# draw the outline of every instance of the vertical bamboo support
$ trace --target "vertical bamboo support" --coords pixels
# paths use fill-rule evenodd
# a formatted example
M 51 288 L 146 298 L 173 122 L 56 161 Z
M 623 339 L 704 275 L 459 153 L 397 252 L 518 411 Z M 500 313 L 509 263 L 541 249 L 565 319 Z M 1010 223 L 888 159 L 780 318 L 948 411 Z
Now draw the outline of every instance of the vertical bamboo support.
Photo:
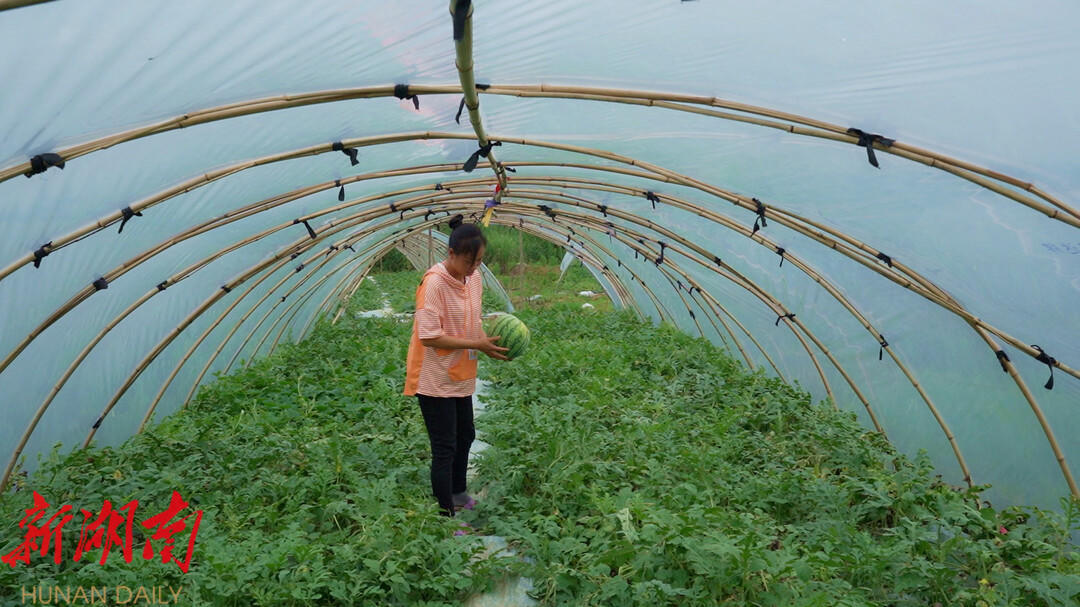
M 459 6 L 468 5 L 460 38 L 455 37 L 456 65 L 468 114 L 479 146 L 484 147 L 491 144 L 484 130 L 479 110 L 479 101 L 473 69 L 472 48 L 472 14 L 475 6 L 468 0 L 451 0 L 449 6 L 451 18 L 455 19 Z M 493 198 L 499 203 L 508 192 L 508 188 L 506 172 L 497 161 L 493 150 L 489 150 L 487 157 L 500 187 Z

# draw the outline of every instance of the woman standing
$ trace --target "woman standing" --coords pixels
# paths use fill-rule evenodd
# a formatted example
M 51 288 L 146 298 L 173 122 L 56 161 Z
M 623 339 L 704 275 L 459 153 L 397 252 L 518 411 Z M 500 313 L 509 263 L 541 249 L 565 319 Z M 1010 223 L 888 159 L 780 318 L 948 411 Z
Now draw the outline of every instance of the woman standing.
M 508 349 L 494 345 L 499 337 L 487 337 L 481 326 L 482 279 L 478 270 L 486 247 L 486 240 L 478 226 L 464 223 L 461 214 L 449 221 L 452 229 L 447 258 L 428 269 L 417 289 L 413 331 L 407 357 L 407 373 L 404 394 L 417 396 L 428 433 L 432 453 L 431 472 L 432 491 L 444 516 L 454 517 L 455 507 L 472 508 L 475 502 L 466 492 L 466 475 L 469 449 L 475 437 L 472 404 L 477 365 L 477 350 L 495 359 L 508 360 L 504 354 Z

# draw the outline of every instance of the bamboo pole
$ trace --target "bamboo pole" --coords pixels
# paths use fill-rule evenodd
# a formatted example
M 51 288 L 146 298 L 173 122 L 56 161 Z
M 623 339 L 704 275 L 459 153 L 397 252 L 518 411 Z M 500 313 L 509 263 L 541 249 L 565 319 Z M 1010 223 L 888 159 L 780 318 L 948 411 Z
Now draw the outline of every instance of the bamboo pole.
M 338 310 L 330 323 L 335 325 L 346 310 L 348 301 L 355 292 L 355 290 L 351 290 L 347 296 L 340 292 L 341 283 L 348 279 L 350 275 L 346 275 L 338 285 L 331 292 L 321 304 L 320 308 L 324 307 L 330 303 L 333 298 L 338 306 Z M 361 272 L 359 277 L 355 283 L 357 288 L 362 284 L 363 278 L 367 276 L 367 272 Z M 301 334 L 302 339 L 306 338 L 308 327 L 305 327 Z
M 485 94 L 502 94 L 522 97 L 587 100 L 657 107 L 691 113 L 781 130 L 789 133 L 858 145 L 858 137 L 848 134 L 846 127 L 766 108 L 709 97 L 591 87 L 542 85 L 536 87 L 494 86 L 485 90 Z M 896 141 L 888 147 L 873 143 L 874 150 L 899 156 L 921 164 L 948 172 L 1029 207 L 1051 218 L 1080 228 L 1080 211 L 1032 184 L 999 172 L 932 151 Z M 1003 187 L 995 181 L 1029 192 L 1051 204 L 1046 205 Z M 730 109 L 746 113 L 746 115 L 707 110 L 682 104 L 697 104 Z M 796 123 L 790 124 L 755 117 L 760 116 Z
M 479 102 L 473 69 L 472 50 L 472 21 L 473 5 L 469 2 L 460 38 L 455 39 L 456 64 L 465 104 L 478 144 L 482 148 L 493 143 L 486 137 L 479 110 Z M 495 158 L 494 150 L 490 149 L 486 155 L 500 187 L 494 194 L 495 203 L 501 202 L 503 196 L 509 193 L 506 172 Z M 458 8 L 459 0 L 450 0 L 449 10 L 452 20 Z
M 786 131 L 790 133 L 827 139 L 857 145 L 858 138 L 848 134 L 846 127 L 777 110 L 710 97 L 656 92 L 579 86 L 529 85 L 520 86 L 492 85 L 484 92 L 504 95 L 580 99 L 653 106 L 739 121 Z M 134 139 L 206 122 L 317 103 L 329 103 L 344 100 L 393 96 L 394 86 L 381 86 L 331 90 L 291 95 L 279 95 L 204 109 L 58 150 L 66 161 Z M 944 170 L 1009 198 L 1057 220 L 1080 228 L 1080 212 L 1032 183 L 958 159 L 901 142 L 895 142 L 889 147 L 873 144 L 875 150 L 907 158 L 933 168 Z M 409 85 L 410 92 L 417 94 L 450 94 L 463 91 L 463 87 L 450 85 L 436 86 Z M 31 169 L 29 161 L 0 170 L 0 182 L 27 172 Z M 1049 203 L 1053 209 L 992 182 L 994 181 L 1028 192 Z M 696 104 L 733 110 L 747 115 L 707 111 L 684 104 Z M 468 25 L 471 48 L 471 18 Z M 468 72 L 471 79 L 471 52 Z
M 930 282 L 894 260 L 889 266 L 913 277 L 921 285 L 931 285 L 930 291 L 916 287 L 914 283 L 891 272 L 885 272 L 877 259 L 877 250 L 843 234 L 842 239 L 857 243 L 866 256 L 861 256 L 853 249 L 849 249 L 820 231 L 809 230 L 793 222 L 787 215 L 804 222 L 808 220 L 770 206 L 774 220 L 844 254 L 896 283 L 961 316 L 970 322 L 976 322 L 1031 357 L 1037 358 L 1040 354 L 1025 343 L 974 317 L 949 299 L 941 298 L 936 294 L 944 292 Z M 655 166 L 607 152 L 557 144 L 520 140 L 522 145 L 535 145 L 596 156 L 644 168 L 665 177 L 667 181 L 689 186 L 720 197 L 744 208 L 753 209 L 755 205 L 744 197 Z M 437 137 L 459 139 L 471 137 L 447 133 L 413 133 L 348 140 L 349 145 L 365 145 Z M 327 151 L 324 146 L 311 146 L 297 151 L 266 157 L 221 170 L 217 178 L 263 163 L 318 153 Z M 1059 361 L 1055 361 L 1055 366 L 1074 377 L 1080 377 L 1080 372 L 1065 365 Z M 21 261 L 22 266 L 31 262 L 33 256 L 28 254 Z M 841 232 L 818 226 L 832 234 L 840 236 Z M 111 216 L 110 222 L 119 219 L 118 212 Z M 0 372 L 10 362 L 0 363 Z M 596 170 L 607 170 L 604 166 Z M 5 272 L 0 272 L 1 279 Z
M 1074 499 L 1080 499 L 1080 490 L 1071 472 L 1070 468 L 1049 424 L 1036 400 L 1012 362 L 1006 357 L 1000 362 L 1017 385 L 1036 417 L 1048 441 Z M 1000 350 L 998 345 L 983 327 L 973 325 L 976 331 L 989 347 L 995 351 Z

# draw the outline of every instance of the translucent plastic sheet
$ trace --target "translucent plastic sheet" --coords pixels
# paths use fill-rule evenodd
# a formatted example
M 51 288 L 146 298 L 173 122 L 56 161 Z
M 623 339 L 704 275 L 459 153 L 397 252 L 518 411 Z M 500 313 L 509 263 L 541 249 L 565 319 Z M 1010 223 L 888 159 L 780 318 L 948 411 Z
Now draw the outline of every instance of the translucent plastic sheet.
M 945 11 L 929 0 L 889 5 L 844 0 L 814 7 L 777 2 L 518 2 L 495 0 L 474 2 L 473 59 L 478 83 L 604 87 L 714 96 L 883 134 L 1032 182 L 1075 208 L 1080 197 L 1078 114 L 1080 87 L 1072 75 L 1080 52 L 1073 26 L 1080 18 L 1076 2 L 964 2 Z M 567 225 L 597 241 L 562 243 L 609 268 L 589 267 L 610 296 L 625 288 L 643 315 L 668 319 L 824 399 L 825 387 L 810 354 L 775 310 L 749 290 L 669 248 L 665 266 L 634 252 L 632 230 L 654 251 L 665 228 L 718 257 L 803 323 L 860 390 L 887 436 L 905 453 L 925 447 L 950 482 L 964 477 L 944 431 L 906 375 L 851 313 L 791 260 L 800 259 L 863 315 L 925 390 L 952 432 L 976 483 L 993 483 L 992 501 L 1052 506 L 1068 491 L 1041 425 L 991 350 L 963 319 L 773 219 L 759 233 L 791 256 L 781 268 L 777 251 L 688 211 L 645 199 L 648 190 L 680 199 L 749 228 L 756 214 L 700 189 L 617 172 L 641 168 L 606 158 L 508 142 L 495 149 L 502 163 L 582 163 L 608 170 L 517 164 L 507 202 L 607 220 L 628 243 L 571 222 L 541 230 L 565 242 Z M 876 170 L 859 146 L 659 107 L 482 93 L 480 111 L 488 134 L 617 153 L 785 209 L 856 239 L 931 280 L 975 316 L 1075 368 L 1080 361 L 1080 230 L 954 175 L 878 150 Z M 199 110 L 257 99 L 345 88 L 459 84 L 447 2 L 193 2 L 63 0 L 0 13 L 0 53 L 21 59 L 0 64 L 0 170 L 45 153 Z M 0 279 L 0 357 L 6 356 L 55 311 L 108 271 L 193 227 L 248 205 L 316 184 L 407 167 L 463 162 L 477 147 L 474 139 L 439 139 L 439 131 L 474 136 L 467 119 L 455 123 L 460 93 L 420 95 L 420 107 L 390 96 L 323 103 L 235 117 L 127 141 L 69 161 L 64 168 L 0 182 L 0 269 L 51 241 L 170 188 L 225 167 L 349 138 L 436 132 L 418 140 L 359 147 L 356 167 L 338 150 L 263 164 L 179 193 L 120 226 L 112 225 Z M 224 284 L 305 239 L 308 230 L 292 220 L 340 204 L 336 185 L 176 243 L 95 293 L 38 335 L 0 374 L 0 447 L 9 454 L 31 417 L 84 347 L 131 303 L 183 268 L 267 229 L 283 228 L 227 254 L 147 300 L 105 336 L 58 392 L 24 450 L 29 461 L 56 441 L 77 445 L 146 354 Z M 329 293 L 395 232 L 422 221 L 386 211 L 319 242 L 307 258 L 358 229 L 384 226 L 354 243 L 358 255 L 339 256 L 319 270 L 289 259 L 224 318 L 182 367 L 157 406 L 156 420 L 181 406 L 192 386 L 229 363 L 265 355 L 276 337 L 298 339 Z M 188 348 L 260 273 L 209 307 L 133 382 L 96 433 L 98 444 L 116 444 L 136 431 L 151 402 Z M 309 220 L 320 235 L 353 214 L 436 193 L 433 184 L 488 180 L 451 204 L 481 204 L 493 173 L 484 166 L 471 173 L 438 171 L 345 183 L 345 202 L 418 187 Z M 1080 381 L 1057 370 L 1054 390 L 1045 390 L 1049 368 L 1007 345 L 1003 347 L 1035 396 L 1075 474 L 1080 462 Z M 871 427 L 870 413 L 826 354 L 801 331 L 840 406 Z M 722 305 L 730 317 L 688 292 L 676 265 Z M 204 377 L 198 378 L 218 343 L 240 325 Z M 598 212 L 596 204 L 635 214 L 645 225 Z M 559 193 L 579 197 L 584 207 L 557 202 Z M 309 273 L 313 276 L 283 302 L 279 298 Z M 601 191 L 569 179 L 604 182 Z M 289 307 L 323 276 L 301 305 Z

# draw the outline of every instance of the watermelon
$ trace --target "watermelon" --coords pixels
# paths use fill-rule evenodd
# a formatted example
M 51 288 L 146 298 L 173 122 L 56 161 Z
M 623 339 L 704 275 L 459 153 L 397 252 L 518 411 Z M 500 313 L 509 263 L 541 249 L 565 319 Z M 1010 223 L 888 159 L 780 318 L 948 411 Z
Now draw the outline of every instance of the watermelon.
M 502 338 L 494 343 L 498 346 L 510 349 L 505 354 L 511 361 L 523 354 L 530 342 L 530 332 L 526 325 L 519 319 L 513 315 L 503 313 L 488 319 L 484 324 L 484 331 L 490 337 L 498 336 Z

